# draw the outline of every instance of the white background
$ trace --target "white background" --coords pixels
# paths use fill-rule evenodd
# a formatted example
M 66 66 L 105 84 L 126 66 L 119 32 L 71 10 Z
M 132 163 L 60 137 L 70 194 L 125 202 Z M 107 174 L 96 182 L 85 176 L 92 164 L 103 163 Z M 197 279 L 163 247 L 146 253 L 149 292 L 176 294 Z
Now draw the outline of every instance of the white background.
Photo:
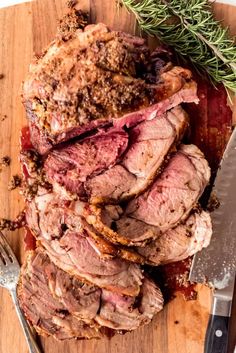
M 9 6 L 21 3 L 28 1 L 32 1 L 30 0 L 0 0 L 0 8 Z

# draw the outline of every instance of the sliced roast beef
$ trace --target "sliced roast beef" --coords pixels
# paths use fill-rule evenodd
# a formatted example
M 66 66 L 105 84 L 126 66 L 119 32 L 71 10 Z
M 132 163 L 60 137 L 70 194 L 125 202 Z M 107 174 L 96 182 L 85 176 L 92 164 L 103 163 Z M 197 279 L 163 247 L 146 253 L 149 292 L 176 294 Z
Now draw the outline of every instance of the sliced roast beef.
M 137 252 L 133 249 L 132 248 L 116 244 L 114 244 L 106 239 L 107 238 L 104 238 L 102 234 L 97 232 L 92 226 L 86 223 L 84 226 L 86 230 L 89 235 L 89 241 L 92 246 L 93 247 L 100 257 L 105 258 L 117 257 L 117 256 L 128 261 L 137 263 L 138 264 L 143 264 L 145 263 L 145 259 L 141 254 Z
M 146 278 L 144 278 L 139 297 L 135 298 L 118 296 L 111 292 L 104 290 L 102 291 L 101 302 L 101 306 L 100 311 L 95 320 L 101 325 L 109 327 L 114 329 L 125 330 L 132 330 L 137 328 L 142 325 L 149 323 L 155 314 L 160 311 L 163 307 L 163 298 L 161 293 L 158 287 L 154 283 L 154 282 Z
M 148 323 L 153 317 L 158 312 L 163 308 L 163 298 L 161 292 L 155 283 L 149 279 L 144 278 L 139 295 L 135 298 L 117 294 L 111 291 L 88 285 L 70 276 L 52 263 L 47 255 L 39 247 L 35 252 L 28 254 L 27 260 L 22 269 L 21 274 L 21 281 L 18 290 L 21 306 L 30 322 L 35 326 L 37 330 L 61 339 L 77 337 L 82 338 L 102 337 L 104 331 L 99 325 L 118 330 L 133 330 L 140 326 Z
M 80 202 L 64 201 L 49 193 L 36 197 L 34 201 L 30 202 L 26 210 L 26 216 L 28 225 L 38 239 L 45 248 L 51 259 L 55 262 L 55 258 L 63 256 L 64 261 L 60 261 L 56 262 L 59 267 L 75 275 L 101 287 L 111 289 L 116 292 L 134 296 L 139 293 L 140 286 L 143 275 L 138 265 L 130 263 L 117 257 L 111 258 L 101 258 L 95 249 L 88 232 L 83 225 L 79 216 L 83 206 Z
M 154 110 L 147 112 L 147 120 L 130 129 L 130 142 L 128 150 L 125 153 L 120 163 L 89 180 L 86 184 L 86 189 L 90 197 L 90 202 L 93 203 L 121 201 L 135 195 L 139 194 L 148 187 L 158 172 L 166 156 L 173 144 L 181 139 L 187 125 L 187 118 L 186 114 L 180 106 L 179 106 L 159 117 L 154 118 L 157 111 Z
M 125 211 L 125 216 L 137 219 L 149 224 L 156 226 L 163 232 L 175 226 L 180 220 L 184 220 L 201 195 L 209 181 L 210 177 L 210 170 L 208 164 L 200 150 L 195 145 L 182 145 L 179 150 L 169 163 L 160 176 L 148 191 L 129 203 Z
M 130 269 L 121 270 L 123 262 L 114 261 L 118 257 L 123 258 L 131 262 L 156 265 L 170 262 L 179 261 L 192 255 L 209 244 L 212 231 L 209 213 L 204 212 L 191 214 L 186 221 L 174 228 L 162 233 L 158 227 L 154 226 L 133 218 L 121 217 L 122 209 L 114 205 L 105 207 L 103 219 L 108 229 L 116 224 L 116 233 L 110 229 L 110 234 L 115 233 L 119 240 L 126 241 L 130 248 L 109 242 L 91 226 L 80 216 L 78 212 L 83 212 L 83 207 L 79 201 L 67 201 L 63 204 L 62 199 L 60 204 L 50 195 L 43 195 L 36 202 L 39 206 L 34 210 L 35 205 L 32 201 L 27 213 L 27 218 L 31 222 L 30 227 L 37 233 L 37 238 L 45 248 L 50 257 L 59 267 L 68 272 L 97 285 L 114 290 L 118 292 L 123 291 L 122 283 L 125 278 L 127 286 L 126 270 L 130 273 Z M 37 217 L 34 221 L 29 211 L 42 217 L 42 211 L 46 216 L 47 223 L 39 222 Z M 118 265 L 120 273 L 115 273 Z M 112 276 L 109 284 L 108 275 Z M 115 282 L 116 289 L 112 288 Z M 131 271 L 133 277 L 136 273 Z M 102 274 L 103 278 L 97 278 Z
M 57 295 L 54 296 L 50 290 L 46 271 L 52 271 L 52 265 L 46 255 L 41 252 L 37 252 L 28 256 L 21 272 L 21 280 L 18 289 L 20 304 L 27 318 L 34 326 L 40 334 L 51 335 L 58 339 L 85 338 L 98 338 L 102 337 L 99 327 L 95 322 L 90 319 L 95 313 L 100 304 L 100 289 L 84 285 L 84 289 L 79 285 L 78 281 L 73 283 L 78 286 L 77 293 L 76 315 L 72 315 L 65 304 L 66 304 L 68 297 L 62 303 L 60 290 L 66 284 L 57 283 L 55 289 L 59 291 L 60 300 Z M 81 312 L 83 317 L 86 312 L 89 316 L 86 320 L 89 324 L 80 318 Z M 54 274 L 61 283 L 60 277 L 63 277 L 63 273 L 59 272 Z
M 65 195 L 65 191 L 76 193 L 79 197 L 87 200 L 92 203 L 98 203 L 111 201 L 118 202 L 138 194 L 147 188 L 157 173 L 163 162 L 166 155 L 174 144 L 178 142 L 182 136 L 187 125 L 187 115 L 180 106 L 179 106 L 159 117 L 154 118 L 155 110 L 150 112 L 153 119 L 144 121 L 129 130 L 129 148 L 124 152 L 127 145 L 127 134 L 122 130 L 115 131 L 111 128 L 106 134 L 105 132 L 86 139 L 79 143 L 70 144 L 66 147 L 57 149 L 51 152 L 46 160 L 44 167 L 47 177 L 54 186 L 54 189 Z M 121 155 L 121 161 L 118 160 Z M 61 185 L 63 189 L 59 188 Z
M 97 206 L 90 205 L 84 209 L 84 214 L 88 223 L 92 225 L 95 229 L 107 239 L 113 243 L 120 246 L 120 244 L 127 246 L 143 246 L 152 239 L 160 235 L 160 229 L 157 227 L 146 223 L 137 219 L 133 218 L 126 217 L 123 210 L 120 206 L 116 205 L 107 205 L 102 208 L 98 208 Z
M 191 79 L 191 74 L 189 70 L 169 65 L 162 65 L 157 73 L 158 83 L 151 84 L 141 77 L 148 77 L 145 73 L 148 67 L 148 63 L 151 59 L 149 50 L 142 39 L 135 38 L 120 32 L 110 31 L 103 23 L 85 27 L 84 31 L 77 29 L 68 40 L 55 40 L 31 66 L 29 74 L 23 85 L 23 101 L 26 109 L 31 131 L 31 141 L 35 147 L 42 155 L 55 145 L 110 122 L 120 126 L 136 124 L 140 118 L 145 119 L 145 114 L 140 114 L 139 110 L 154 103 L 160 102 L 159 110 L 160 114 L 182 102 L 197 101 L 195 84 Z M 137 111 L 136 117 L 131 112 Z
M 129 248 L 121 246 L 117 246 L 102 236 L 102 234 L 97 232 L 96 229 L 87 223 L 83 216 L 86 205 L 78 200 L 74 201 L 63 200 L 57 197 L 52 193 L 48 193 L 48 191 L 41 188 L 41 194 L 37 196 L 34 200 L 27 204 L 26 215 L 28 225 L 36 236 L 41 238 L 41 242 L 43 241 L 44 245 L 50 252 L 50 245 L 45 243 L 46 238 L 50 242 L 53 234 L 54 239 L 56 235 L 59 239 L 63 234 L 63 228 L 67 229 L 75 230 L 80 233 L 82 228 L 86 231 L 86 237 L 89 243 L 94 249 L 99 257 L 106 259 L 118 256 L 129 261 L 141 264 L 145 263 L 145 259 L 141 255 Z M 44 234 L 43 240 L 40 234 Z M 41 217 L 43 214 L 43 221 Z
M 48 285 L 53 296 L 60 299 L 61 302 L 63 303 L 67 310 L 75 316 L 89 323 L 95 316 L 99 308 L 100 304 L 100 300 L 101 290 L 97 287 L 86 284 L 75 277 L 70 277 L 63 271 L 58 268 L 51 262 L 50 262 L 48 257 L 47 257 L 49 264 L 45 267 L 44 271 L 47 277 Z M 46 253 L 42 255 L 47 256 Z
M 128 240 L 127 245 L 133 246 L 132 250 L 140 254 L 144 257 L 138 260 L 141 263 L 145 263 L 153 265 L 158 265 L 182 260 L 194 254 L 203 248 L 208 246 L 212 235 L 212 229 L 210 215 L 204 211 L 196 211 L 187 218 L 187 220 L 181 223 L 174 228 L 162 233 L 158 227 L 146 223 L 137 219 L 124 217 L 119 218 L 122 213 L 121 207 L 113 205 L 111 206 L 106 206 L 103 211 L 103 228 L 106 223 L 106 229 L 104 233 L 110 231 L 109 235 L 113 242 L 117 242 L 122 241 L 123 243 Z M 135 256 L 133 260 L 128 254 L 128 260 L 138 262 Z M 116 231 L 114 231 L 110 228 L 115 226 Z M 117 243 L 118 248 L 121 246 Z M 110 252 L 108 248 L 106 252 Z
M 162 233 L 176 226 L 180 221 L 184 221 L 187 217 L 192 209 L 196 204 L 204 189 L 209 182 L 210 174 L 209 166 L 202 153 L 195 145 L 182 145 L 179 150 L 170 160 L 164 170 L 149 189 L 144 193 L 129 202 L 123 210 L 116 206 L 117 216 L 114 220 L 109 214 L 110 210 L 106 207 L 100 208 L 96 206 L 90 205 L 85 209 L 87 222 L 92 225 L 100 233 L 112 242 L 125 245 L 131 245 L 138 244 L 143 241 L 145 242 L 149 239 L 155 238 L 157 232 Z M 154 227 L 147 227 L 149 225 Z
M 61 246 L 66 250 L 80 277 L 84 278 L 93 283 L 103 288 L 106 288 L 115 292 L 133 296 L 137 295 L 139 291 L 142 278 L 142 273 L 138 265 L 130 263 L 119 258 L 107 259 L 101 259 L 85 236 L 77 233 L 67 232 L 60 241 Z
M 128 134 L 121 130 L 117 131 L 113 129 L 101 132 L 90 138 L 85 139 L 81 142 L 71 143 L 65 147 L 57 149 L 51 152 L 45 162 L 44 167 L 49 181 L 56 182 L 60 185 L 65 187 L 69 191 L 77 194 L 82 197 L 86 196 L 85 187 L 87 179 L 96 175 L 113 166 L 118 160 L 127 147 L 128 141 Z
M 153 265 L 157 265 L 169 263 L 183 260 L 194 254 L 209 245 L 212 233 L 212 227 L 209 213 L 203 211 L 200 213 L 196 212 L 187 219 L 187 221 L 168 231 L 160 235 L 154 240 L 141 247 L 136 247 L 136 250 L 144 256 L 149 264 Z

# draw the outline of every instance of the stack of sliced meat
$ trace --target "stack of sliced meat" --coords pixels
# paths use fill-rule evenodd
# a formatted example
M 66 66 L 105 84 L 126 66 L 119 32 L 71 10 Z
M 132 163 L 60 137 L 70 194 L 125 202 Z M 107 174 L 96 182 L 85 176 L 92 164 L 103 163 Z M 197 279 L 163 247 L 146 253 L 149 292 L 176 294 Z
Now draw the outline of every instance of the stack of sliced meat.
M 120 331 L 129 331 L 149 322 L 163 306 L 162 294 L 156 283 L 149 279 L 142 268 L 142 264 L 161 265 L 187 258 L 208 245 L 211 237 L 211 222 L 209 214 L 201 209 L 198 201 L 209 181 L 210 173 L 208 164 L 200 150 L 196 146 L 180 144 L 190 121 L 180 103 L 197 102 L 196 87 L 189 70 L 171 65 L 168 51 L 158 48 L 151 54 L 143 39 L 119 32 L 111 31 L 103 24 L 85 26 L 84 17 L 81 12 L 74 10 L 61 23 L 56 40 L 46 50 L 30 67 L 30 72 L 23 86 L 23 99 L 29 123 L 32 149 L 21 153 L 21 161 L 25 175 L 26 215 L 27 225 L 37 240 L 37 249 L 29 253 L 23 266 L 18 290 L 20 302 L 26 316 L 41 334 L 52 335 L 58 339 L 77 338 L 99 338 L 105 336 L 107 328 Z
M 40 333 L 49 333 L 58 339 L 81 338 L 99 338 L 105 335 L 106 331 L 102 327 L 110 328 L 116 330 L 133 330 L 143 324 L 149 323 L 154 314 L 161 310 L 163 306 L 163 299 L 160 291 L 153 281 L 144 276 L 141 284 L 139 293 L 137 297 L 122 295 L 106 289 L 102 289 L 95 285 L 85 283 L 74 276 L 71 276 L 57 267 L 42 250 L 38 248 L 35 252 L 30 253 L 22 269 L 21 281 L 18 290 L 22 307 L 26 315 Z

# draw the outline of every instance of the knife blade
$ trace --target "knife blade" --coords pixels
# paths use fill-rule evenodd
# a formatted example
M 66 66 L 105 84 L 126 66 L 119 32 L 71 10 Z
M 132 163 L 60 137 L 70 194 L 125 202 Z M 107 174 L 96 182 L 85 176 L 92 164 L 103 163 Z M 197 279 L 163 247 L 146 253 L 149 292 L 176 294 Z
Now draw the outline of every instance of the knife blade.
M 194 282 L 203 283 L 207 283 L 214 288 L 212 306 L 206 335 L 205 346 L 205 353 L 224 353 L 227 351 L 228 329 L 228 325 L 231 309 L 234 287 L 236 263 L 236 130 L 235 128 L 226 147 L 215 181 L 211 195 L 219 200 L 219 207 L 212 212 L 212 221 L 213 233 L 210 245 L 195 255 L 191 267 L 189 279 Z

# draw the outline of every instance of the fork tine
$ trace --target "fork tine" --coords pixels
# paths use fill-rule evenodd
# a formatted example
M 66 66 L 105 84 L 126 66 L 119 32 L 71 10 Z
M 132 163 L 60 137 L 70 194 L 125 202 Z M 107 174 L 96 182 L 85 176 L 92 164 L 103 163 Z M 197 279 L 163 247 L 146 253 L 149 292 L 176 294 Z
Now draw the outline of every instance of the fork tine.
M 4 266 L 5 264 L 3 260 L 3 258 L 0 253 L 0 267 Z
M 15 256 L 12 249 L 11 248 L 7 240 L 4 235 L 3 235 L 1 231 L 0 234 L 0 244 L 2 247 L 8 259 L 8 261 L 13 262 L 19 263 L 18 262 L 18 261 Z
M 11 261 L 8 255 L 8 254 L 2 244 L 0 242 L 0 255 L 2 259 L 3 262 L 5 262 L 4 264 L 6 265 L 10 263 Z

